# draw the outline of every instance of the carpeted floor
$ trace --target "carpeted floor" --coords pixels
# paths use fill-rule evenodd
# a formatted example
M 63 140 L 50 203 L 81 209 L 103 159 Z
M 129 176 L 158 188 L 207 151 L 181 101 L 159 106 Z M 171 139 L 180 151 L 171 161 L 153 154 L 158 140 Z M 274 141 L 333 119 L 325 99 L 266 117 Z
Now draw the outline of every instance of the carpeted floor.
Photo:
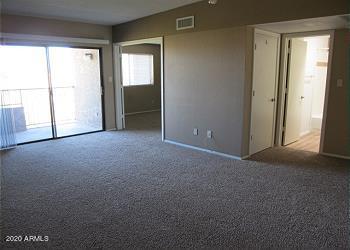
M 349 161 L 332 159 L 286 148 L 267 150 L 246 161 L 236 161 L 163 143 L 160 141 L 159 114 L 127 117 L 128 131 L 99 133 L 21 146 L 2 155 L 1 237 L 5 248 L 93 249 L 162 248 L 193 248 L 282 249 L 286 248 L 311 249 L 349 249 L 348 207 L 349 201 Z M 4 243 L 5 237 L 10 235 L 35 236 L 49 236 L 49 242 L 33 243 Z

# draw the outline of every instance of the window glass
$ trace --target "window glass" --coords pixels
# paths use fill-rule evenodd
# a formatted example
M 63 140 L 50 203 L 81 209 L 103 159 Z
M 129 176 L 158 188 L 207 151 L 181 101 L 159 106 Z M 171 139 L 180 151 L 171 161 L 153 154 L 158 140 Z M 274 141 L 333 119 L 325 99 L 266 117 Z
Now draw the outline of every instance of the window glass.
M 126 86 L 150 85 L 154 84 L 154 74 L 153 59 L 153 55 L 147 54 L 127 54 L 123 53 L 122 56 L 123 85 Z

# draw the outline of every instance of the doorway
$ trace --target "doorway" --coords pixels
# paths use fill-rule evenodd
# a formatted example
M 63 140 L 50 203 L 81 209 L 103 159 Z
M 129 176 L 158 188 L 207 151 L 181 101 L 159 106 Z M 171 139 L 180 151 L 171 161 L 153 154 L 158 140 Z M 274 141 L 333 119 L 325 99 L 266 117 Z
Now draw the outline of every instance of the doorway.
M 281 43 L 279 40 L 280 34 L 255 29 L 254 42 L 253 79 L 252 88 L 250 141 L 249 154 L 251 155 L 275 146 L 281 146 L 298 150 L 322 153 L 325 122 L 327 111 L 327 103 L 330 80 L 330 72 L 333 44 L 333 31 L 322 31 L 288 34 L 282 35 Z
M 9 125 L 15 135 L 17 143 L 21 144 L 50 139 L 95 132 L 103 130 L 102 84 L 100 66 L 100 50 L 93 48 L 76 48 L 41 46 L 31 46 L 1 45 L 0 50 L 0 74 L 1 110 L 11 114 L 12 119 L 7 120 L 14 124 Z M 0 120 L 1 124 L 6 122 Z
M 163 111 L 163 38 L 148 39 L 119 43 L 114 45 L 116 84 L 116 107 L 117 127 L 120 131 L 122 129 L 133 130 L 145 130 L 162 131 L 162 138 L 164 138 Z
M 329 68 L 329 62 L 331 42 L 331 35 L 324 35 L 300 36 L 287 38 L 286 45 L 288 49 L 288 53 L 286 59 L 286 65 L 284 86 L 285 98 L 283 112 L 282 146 L 299 150 L 314 152 L 320 152 L 322 132 L 322 127 L 324 120 L 327 79 Z

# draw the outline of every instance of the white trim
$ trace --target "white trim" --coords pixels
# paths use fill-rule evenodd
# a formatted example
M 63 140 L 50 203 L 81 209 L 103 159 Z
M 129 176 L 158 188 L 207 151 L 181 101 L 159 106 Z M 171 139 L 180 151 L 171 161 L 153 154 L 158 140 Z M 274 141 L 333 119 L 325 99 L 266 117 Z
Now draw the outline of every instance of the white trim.
M 331 157 L 343 159 L 350 160 L 350 156 L 346 156 L 334 154 L 326 153 L 323 152 L 319 154 L 321 155 Z
M 198 147 L 185 144 L 176 142 L 169 140 L 164 140 L 165 143 L 167 143 L 178 146 L 195 150 L 208 153 L 211 154 L 221 156 L 227 158 L 229 158 L 235 160 L 243 160 L 243 158 L 223 153 L 222 153 L 215 151 Z M 244 159 L 246 159 L 245 157 Z
M 129 116 L 141 114 L 151 113 L 155 112 L 159 112 L 162 110 L 159 109 L 154 110 L 142 111 L 139 112 L 125 113 L 125 116 Z
M 282 42 L 282 55 L 281 62 L 283 65 L 280 76 L 280 82 L 279 84 L 280 92 L 279 96 L 280 100 L 280 110 L 278 120 L 279 125 L 277 129 L 278 137 L 277 146 L 282 146 L 282 137 L 283 127 L 285 95 L 285 89 L 284 87 L 286 83 L 288 52 L 288 41 L 293 38 L 304 37 L 309 37 L 329 35 L 330 37 L 330 43 L 328 63 L 327 70 L 327 76 L 324 107 L 322 122 L 321 135 L 319 153 L 323 154 L 324 143 L 325 129 L 328 107 L 330 87 L 331 85 L 331 76 L 333 56 L 334 42 L 334 30 L 324 30 L 322 31 L 318 31 L 304 32 L 288 34 L 283 35 Z
M 4 39 L 15 40 L 35 41 L 54 42 L 71 43 L 88 44 L 109 45 L 111 41 L 107 40 L 100 39 L 82 38 L 67 37 L 53 36 L 34 35 L 28 34 L 6 33 L 0 33 L 0 38 Z
M 251 155 L 248 155 L 241 157 L 241 160 L 246 160 L 251 157 Z
M 251 147 L 252 142 L 251 138 L 252 134 L 251 134 L 253 123 L 252 125 L 252 121 L 253 111 L 252 113 L 253 105 L 253 98 L 254 84 L 255 74 L 254 76 L 255 71 L 254 67 L 255 55 L 256 34 L 260 34 L 265 35 L 272 37 L 277 38 L 277 46 L 276 65 L 275 86 L 274 95 L 275 103 L 274 101 L 273 122 L 271 143 L 271 147 L 273 147 L 274 146 L 276 127 L 277 108 L 278 100 L 277 101 L 278 93 L 279 74 L 280 68 L 280 44 L 281 38 L 280 34 L 267 31 L 255 28 L 254 30 L 253 49 L 253 58 L 252 63 L 253 61 L 252 70 L 252 83 L 251 104 L 250 126 L 249 141 L 249 154 L 251 155 L 259 152 L 252 152 Z
M 117 128 L 110 128 L 112 129 L 108 129 L 105 131 L 117 131 Z
M 0 152 L 3 151 L 12 150 L 17 148 L 19 146 L 17 145 L 15 146 L 13 146 L 4 148 L 0 148 Z
M 117 130 L 121 130 L 125 128 L 125 122 L 123 108 L 123 92 L 121 68 L 121 57 L 120 46 L 114 45 L 113 48 L 113 58 L 114 72 L 115 78 L 114 76 L 115 98 L 115 102 L 116 122 L 116 126 Z
M 258 28 L 254 28 L 254 35 L 257 34 L 261 34 L 265 35 L 272 36 L 279 39 L 280 38 L 280 34 L 269 31 L 263 30 L 259 28 L 258 30 Z M 254 41 L 255 43 L 255 38 Z
M 158 37 L 154 38 L 145 39 L 130 41 L 115 43 L 113 45 L 113 52 L 114 54 L 113 59 L 114 63 L 115 85 L 115 93 L 116 99 L 115 103 L 116 107 L 116 122 L 118 130 L 125 129 L 125 119 L 124 96 L 124 88 L 122 84 L 121 64 L 120 59 L 121 61 L 121 48 L 124 46 L 128 46 L 142 44 L 146 43 L 151 44 L 156 44 L 160 45 L 161 63 L 161 121 L 162 141 L 166 140 L 165 139 L 165 123 L 164 118 L 165 120 L 164 89 L 164 46 L 163 37 Z
M 145 43 L 152 44 L 159 44 L 163 42 L 163 38 L 161 37 L 157 37 L 155 38 L 151 38 L 135 40 L 122 42 L 115 43 L 115 45 L 123 46 L 127 46 L 143 44 Z

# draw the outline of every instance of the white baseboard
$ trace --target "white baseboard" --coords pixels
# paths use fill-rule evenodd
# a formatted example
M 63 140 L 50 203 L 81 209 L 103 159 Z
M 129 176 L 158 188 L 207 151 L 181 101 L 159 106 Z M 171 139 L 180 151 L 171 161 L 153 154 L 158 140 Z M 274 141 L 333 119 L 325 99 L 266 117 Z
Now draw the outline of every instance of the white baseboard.
M 248 155 L 241 157 L 241 160 L 245 160 L 251 157 L 251 155 Z
M 117 131 L 117 128 L 110 128 L 112 129 L 108 129 L 105 131 Z
M 3 151 L 11 150 L 16 148 L 18 146 L 13 146 L 5 148 L 0 148 L 0 152 Z
M 156 110 L 142 111 L 138 112 L 128 113 L 125 114 L 125 116 L 129 116 L 134 115 L 142 114 L 155 112 L 159 112 L 162 110 L 158 109 Z
M 215 151 L 198 147 L 185 144 L 176 142 L 169 140 L 164 140 L 165 143 L 173 144 L 174 145 L 191 149 L 208 153 L 220 156 L 227 158 L 233 159 L 236 160 L 243 160 L 243 158 L 223 153 L 222 153 Z
M 319 154 L 330 157 L 338 158 L 343 159 L 350 160 L 350 157 L 348 156 L 339 155 L 335 154 L 331 154 L 322 152 L 322 153 Z

